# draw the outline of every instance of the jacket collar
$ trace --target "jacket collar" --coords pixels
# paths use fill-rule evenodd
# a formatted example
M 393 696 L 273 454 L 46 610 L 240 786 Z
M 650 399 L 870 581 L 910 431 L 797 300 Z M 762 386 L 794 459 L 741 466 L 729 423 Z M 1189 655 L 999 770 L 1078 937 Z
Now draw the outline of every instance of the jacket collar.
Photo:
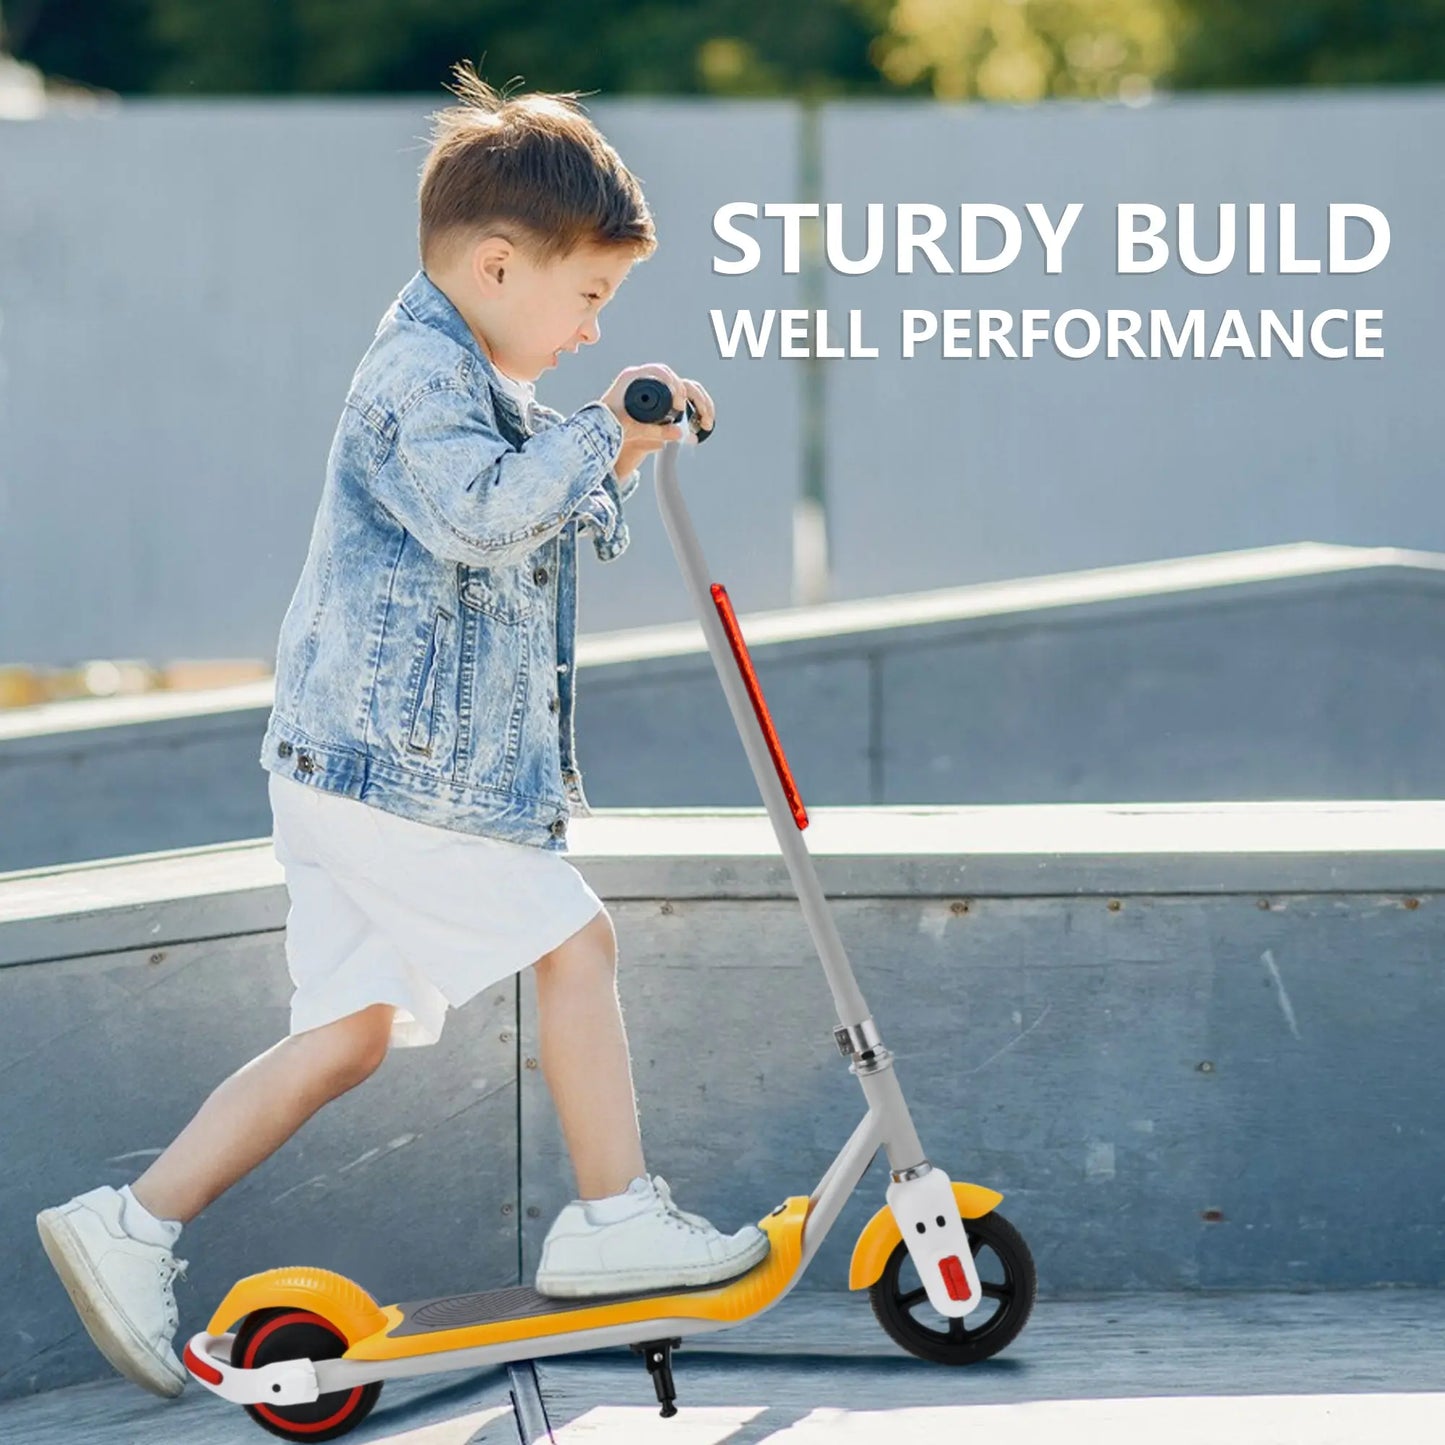
M 398 304 L 404 312 L 418 322 L 432 327 L 464 347 L 481 365 L 483 376 L 491 393 L 494 406 L 499 404 L 507 413 L 525 428 L 526 420 L 522 408 L 510 391 L 499 383 L 497 370 L 475 337 L 465 319 L 450 300 L 423 271 L 419 269 L 398 295 Z
M 400 306 L 416 321 L 433 327 L 470 350 L 484 361 L 489 361 L 463 317 L 450 300 L 422 270 L 418 270 L 402 290 L 398 298 Z
M 433 327 L 462 346 L 481 363 L 483 374 L 495 399 L 500 401 L 513 416 L 521 417 L 521 409 L 508 391 L 498 383 L 496 369 L 472 332 L 465 319 L 450 300 L 423 271 L 419 270 L 403 288 L 398 298 L 399 306 L 417 322 Z

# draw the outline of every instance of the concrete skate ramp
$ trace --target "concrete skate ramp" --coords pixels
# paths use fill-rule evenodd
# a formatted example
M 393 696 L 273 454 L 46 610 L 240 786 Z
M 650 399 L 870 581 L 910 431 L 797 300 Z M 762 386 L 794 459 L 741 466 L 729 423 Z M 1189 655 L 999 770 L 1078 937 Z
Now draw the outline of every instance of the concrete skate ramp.
M 844 941 L 898 1068 L 926 1149 L 954 1176 L 996 1186 L 1036 1253 L 1045 1293 L 1439 1285 L 1445 1277 L 1438 1183 L 1445 1165 L 1440 1117 L 1445 803 L 1410 802 L 815 810 L 808 837 Z M 0 1341 L 0 1394 L 17 1394 L 103 1374 L 34 1238 L 33 1214 L 81 1189 L 133 1179 L 219 1081 L 286 1031 L 285 888 L 267 842 L 0 877 L 0 1240 L 0 1282 L 12 1313 Z M 773 837 L 761 812 L 614 812 L 576 822 L 573 858 L 612 909 L 649 1166 L 673 1182 L 680 1202 L 731 1228 L 812 1187 L 859 1117 L 862 1095 L 834 1049 L 829 998 Z M 539 1067 L 530 973 L 454 1013 L 434 1050 L 401 1051 L 187 1229 L 181 1252 L 193 1265 L 180 1297 L 183 1330 L 199 1328 L 231 1280 L 261 1268 L 303 1261 L 347 1272 L 382 1299 L 414 1298 L 530 1280 L 542 1234 L 573 1189 Z M 841 1290 L 852 1243 L 887 1182 L 876 1163 L 804 1282 L 809 1289 Z
M 1445 673 L 1434 663 L 1445 618 L 1445 559 L 1439 554 L 1303 544 L 775 612 L 751 612 L 745 589 L 733 593 L 781 736 L 809 805 L 1445 797 L 1445 754 L 1436 743 L 1445 707 Z M 207 694 L 167 694 L 22 709 L 0 719 L 0 868 L 13 869 L 219 842 L 270 833 L 265 777 L 255 759 L 272 697 L 269 681 Z M 582 637 L 577 746 L 593 806 L 754 806 L 758 796 L 696 623 Z

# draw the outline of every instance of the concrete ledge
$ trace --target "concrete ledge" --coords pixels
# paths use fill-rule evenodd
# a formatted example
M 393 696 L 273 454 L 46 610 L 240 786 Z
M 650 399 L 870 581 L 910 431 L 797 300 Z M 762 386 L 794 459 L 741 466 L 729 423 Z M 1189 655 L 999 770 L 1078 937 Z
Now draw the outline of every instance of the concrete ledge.
M 817 810 L 808 833 L 842 936 L 898 1067 L 925 1146 L 952 1174 L 994 1186 L 1035 1250 L 1045 1293 L 1445 1285 L 1439 1179 L 1445 1171 L 1444 1035 L 1445 803 Z M 127 1182 L 184 1125 L 209 1088 L 286 1031 L 285 887 L 264 841 L 0 877 L 0 1086 L 7 1101 L 0 1197 L 0 1288 L 17 1306 L 9 1345 L 0 1339 L 0 1396 L 96 1377 L 100 1371 L 33 1239 L 32 1214 L 82 1188 Z M 831 1045 L 833 1018 L 816 957 L 763 815 L 739 812 L 605 813 L 578 822 L 572 857 L 609 903 L 621 945 L 620 979 L 650 1166 L 673 1181 L 682 1203 L 732 1227 L 813 1186 L 857 1119 L 862 1098 Z M 299 1259 L 356 1276 L 381 1297 L 409 1297 L 530 1277 L 544 1229 L 573 1188 L 541 1072 L 531 977 L 527 971 L 451 1017 L 436 1050 L 395 1052 L 375 1079 L 333 1106 L 187 1231 L 194 1267 L 182 1325 L 194 1328 L 234 1276 Z M 877 1164 L 818 1256 L 810 1287 L 840 1289 L 855 1234 L 883 1197 Z
M 1069 805 L 909 808 L 812 808 L 806 841 L 829 897 L 1037 897 L 1103 894 L 1445 892 L 1445 801 L 1340 803 Z M 287 903 L 283 875 L 267 839 L 0 874 L 0 967 L 207 939 L 284 926 Z M 765 812 L 761 809 L 601 809 L 572 823 L 570 860 L 608 900 L 707 898 L 791 899 L 793 890 Z

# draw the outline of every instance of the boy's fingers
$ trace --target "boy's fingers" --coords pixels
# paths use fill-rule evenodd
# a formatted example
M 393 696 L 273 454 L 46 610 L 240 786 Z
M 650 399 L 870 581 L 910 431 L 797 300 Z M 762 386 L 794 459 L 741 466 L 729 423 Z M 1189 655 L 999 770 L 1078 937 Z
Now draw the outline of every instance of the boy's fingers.
M 628 445 L 640 454 L 649 454 L 660 450 L 671 441 L 680 441 L 684 439 L 684 427 L 678 424 L 648 424 L 645 435 L 639 437 L 634 441 L 629 440 Z
M 715 423 L 715 406 L 709 394 L 701 384 L 691 379 L 685 379 L 683 383 L 698 412 L 700 422 L 705 430 L 711 430 Z

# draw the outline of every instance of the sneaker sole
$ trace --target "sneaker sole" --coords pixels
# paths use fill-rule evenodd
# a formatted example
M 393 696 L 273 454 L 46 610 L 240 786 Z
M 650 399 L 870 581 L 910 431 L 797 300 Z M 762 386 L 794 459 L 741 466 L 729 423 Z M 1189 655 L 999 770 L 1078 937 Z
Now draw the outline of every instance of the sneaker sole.
M 699 1267 L 680 1278 L 678 1271 L 644 1270 L 609 1272 L 606 1276 L 596 1275 L 547 1276 L 539 1271 L 535 1287 L 538 1293 L 561 1299 L 600 1297 L 622 1293 L 663 1292 L 670 1289 L 690 1289 L 729 1282 L 746 1274 L 767 1258 L 772 1246 L 765 1235 L 751 1258 L 745 1255 L 731 1261 L 707 1267 Z
M 177 1375 L 161 1362 L 131 1324 L 91 1265 L 78 1236 L 60 1210 L 52 1207 L 37 1215 L 37 1228 L 43 1248 L 95 1346 L 122 1376 L 152 1393 L 173 1399 L 185 1389 L 186 1375 Z

